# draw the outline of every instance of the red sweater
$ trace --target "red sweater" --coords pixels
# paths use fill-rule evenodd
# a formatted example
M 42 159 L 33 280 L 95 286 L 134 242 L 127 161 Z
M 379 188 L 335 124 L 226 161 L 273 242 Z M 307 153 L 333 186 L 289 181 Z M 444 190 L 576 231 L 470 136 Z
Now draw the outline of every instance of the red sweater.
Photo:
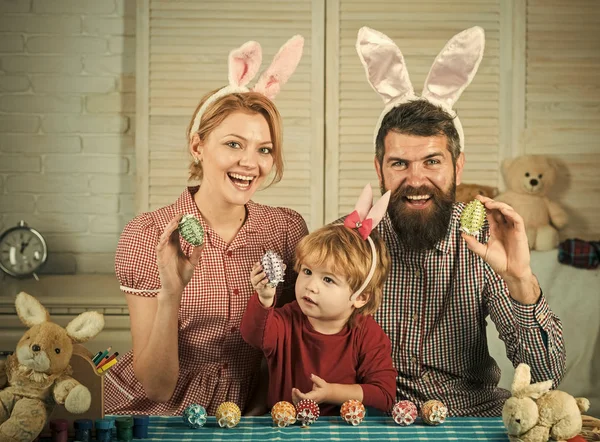
M 305 394 L 313 389 L 310 374 L 315 374 L 329 383 L 350 384 L 360 384 L 363 390 L 363 404 L 388 412 L 393 405 L 396 391 L 396 371 L 393 366 L 390 340 L 371 316 L 356 315 L 354 328 L 347 327 L 333 335 L 326 335 L 315 331 L 295 300 L 278 309 L 262 307 L 256 293 L 250 299 L 241 323 L 240 331 L 244 340 L 252 346 L 262 350 L 266 356 L 269 370 L 269 382 L 268 403 L 269 407 L 282 400 L 293 402 L 291 393 L 293 386 Z M 340 407 L 332 404 L 320 404 L 321 415 L 338 415 Z

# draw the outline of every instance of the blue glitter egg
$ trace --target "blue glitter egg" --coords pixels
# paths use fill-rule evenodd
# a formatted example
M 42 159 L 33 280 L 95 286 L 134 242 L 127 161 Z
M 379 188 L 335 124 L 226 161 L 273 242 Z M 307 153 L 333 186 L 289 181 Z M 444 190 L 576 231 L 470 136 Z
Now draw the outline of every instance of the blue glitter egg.
M 206 423 L 207 417 L 207 413 L 204 407 L 197 404 L 193 404 L 186 407 L 182 416 L 183 420 L 190 428 L 197 429 L 202 427 Z

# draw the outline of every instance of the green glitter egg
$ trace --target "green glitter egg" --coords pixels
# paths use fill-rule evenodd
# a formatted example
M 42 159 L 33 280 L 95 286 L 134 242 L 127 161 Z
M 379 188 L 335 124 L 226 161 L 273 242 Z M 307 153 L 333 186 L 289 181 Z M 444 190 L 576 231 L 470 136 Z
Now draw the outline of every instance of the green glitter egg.
M 188 214 L 182 217 L 179 223 L 178 228 L 180 235 L 190 244 L 194 246 L 199 246 L 203 243 L 204 235 L 204 230 L 199 220 L 192 215 Z
M 465 233 L 472 236 L 478 234 L 484 223 L 486 216 L 486 211 L 482 202 L 476 199 L 467 204 L 461 215 L 460 223 L 461 225 L 460 230 Z

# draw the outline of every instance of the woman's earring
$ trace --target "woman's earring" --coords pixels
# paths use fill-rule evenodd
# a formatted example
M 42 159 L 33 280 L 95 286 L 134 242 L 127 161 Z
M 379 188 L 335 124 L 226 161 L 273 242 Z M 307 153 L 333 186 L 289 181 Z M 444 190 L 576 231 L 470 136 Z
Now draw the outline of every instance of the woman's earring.
M 201 161 L 197 158 L 199 157 L 195 157 L 194 161 L 195 165 L 198 165 L 200 162 Z

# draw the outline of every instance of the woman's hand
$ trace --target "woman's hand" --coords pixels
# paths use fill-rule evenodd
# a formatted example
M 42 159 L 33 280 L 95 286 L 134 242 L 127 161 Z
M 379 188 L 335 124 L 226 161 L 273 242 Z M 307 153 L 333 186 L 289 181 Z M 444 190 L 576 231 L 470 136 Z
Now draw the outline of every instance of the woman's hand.
M 253 288 L 257 293 L 259 297 L 261 304 L 265 307 L 271 307 L 273 304 L 276 291 L 276 288 L 270 285 L 267 277 L 261 264 L 258 261 L 253 267 L 250 276 L 250 280 Z
M 194 248 L 189 259 L 182 251 L 179 240 L 178 224 L 183 214 L 178 214 L 172 218 L 159 239 L 156 249 L 158 270 L 161 283 L 161 290 L 158 296 L 168 297 L 168 299 L 179 299 L 184 289 L 191 279 L 196 266 L 199 262 L 204 244 Z

